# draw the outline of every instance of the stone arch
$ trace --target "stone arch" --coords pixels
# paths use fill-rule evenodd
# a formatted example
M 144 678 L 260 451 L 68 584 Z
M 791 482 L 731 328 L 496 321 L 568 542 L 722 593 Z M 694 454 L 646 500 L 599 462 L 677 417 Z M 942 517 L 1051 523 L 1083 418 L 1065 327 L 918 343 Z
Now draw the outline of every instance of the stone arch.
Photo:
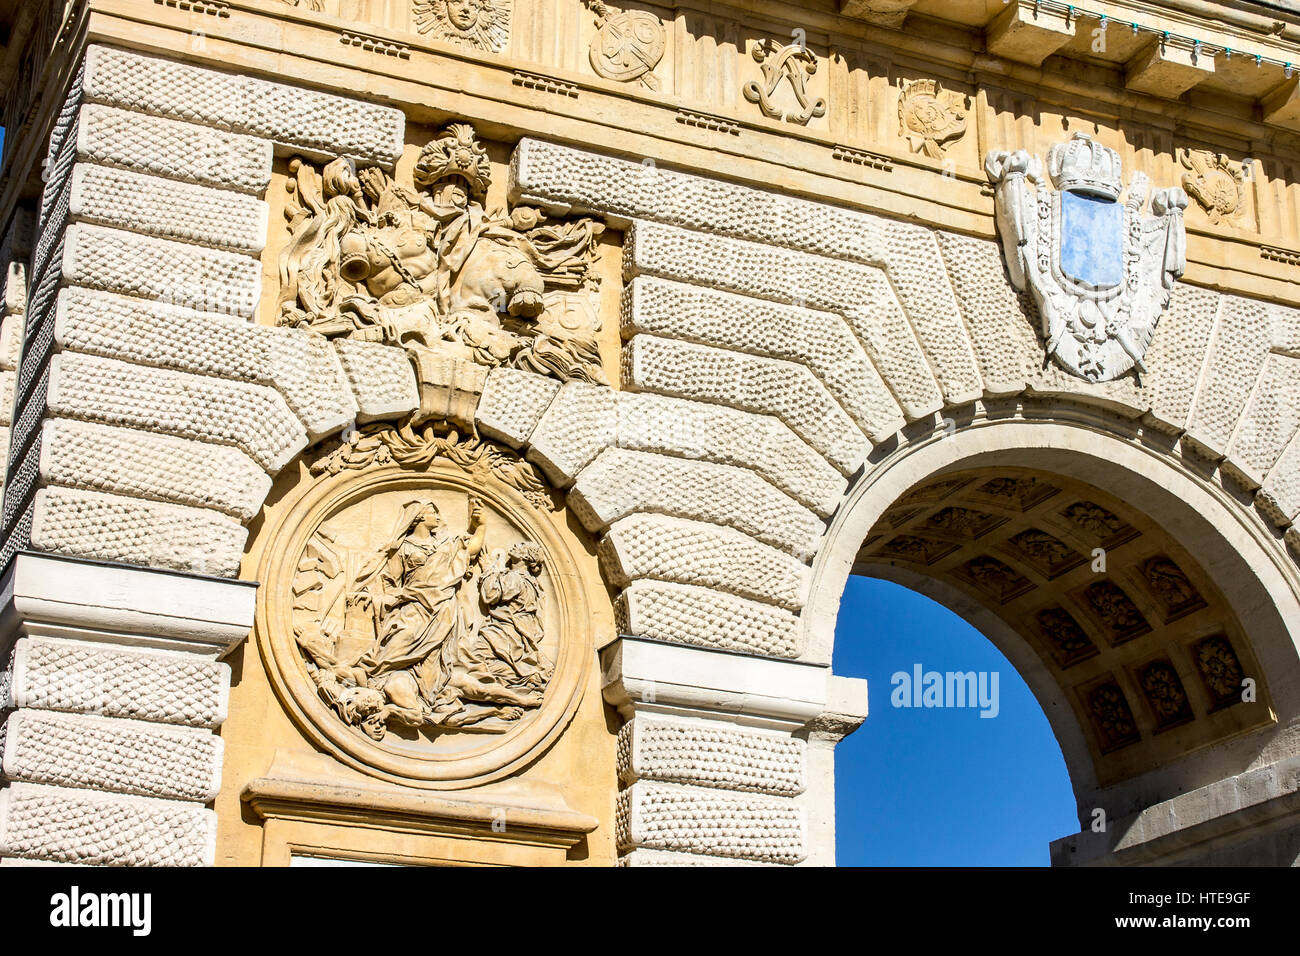
M 994 642 L 1026 680 L 1046 714 L 1064 754 L 1078 801 L 1081 826 L 1087 826 L 1092 808 L 1103 807 L 1112 817 L 1133 815 L 1147 806 L 1271 763 L 1270 752 L 1290 735 L 1296 716 L 1294 682 L 1300 663 L 1292 624 L 1300 613 L 1300 598 L 1294 568 L 1276 550 L 1266 529 L 1249 520 L 1223 491 L 1158 448 L 1099 430 L 1097 424 L 1010 416 L 970 423 L 950 434 L 940 431 L 896 448 L 856 484 L 830 526 L 826 544 L 814 564 L 813 584 L 805 614 L 806 654 L 828 662 L 839 598 L 865 539 L 908 490 L 977 468 L 1024 468 L 1029 460 L 1036 475 L 1080 480 L 1142 510 L 1203 564 L 1203 571 L 1219 585 L 1243 633 L 1248 635 L 1269 688 L 1276 688 L 1270 699 L 1278 718 L 1256 721 L 1258 732 L 1219 741 L 1212 750 L 1170 759 L 1121 780 L 1100 780 L 1081 724 L 1069 705 L 1056 668 L 1025 638 L 1029 622 L 1006 617 L 971 597 L 971 592 L 907 564 L 892 565 L 881 557 L 858 572 L 887 578 L 926 594 L 963 616 Z
M 1300 527 L 1300 309 L 1182 284 L 1155 334 L 1145 377 L 1091 385 L 1044 363 L 1033 307 L 1009 286 L 997 243 L 779 192 L 527 138 L 512 157 L 510 196 L 555 211 L 597 215 L 625 233 L 622 388 L 564 384 L 520 370 L 492 369 L 476 396 L 479 433 L 522 451 L 546 473 L 599 544 L 625 638 L 606 658 L 606 695 L 627 716 L 619 842 L 629 862 L 706 856 L 781 863 L 828 860 L 833 741 L 861 721 L 863 688 L 836 680 L 807 637 L 818 632 L 820 587 L 855 492 L 890 472 L 881 464 L 900 447 L 921 456 L 996 432 L 965 424 L 1016 410 L 1021 427 L 1067 428 L 1105 416 L 1110 449 L 1160 448 L 1168 475 L 1202 472 L 1198 494 L 1212 505 L 1237 567 L 1253 568 L 1285 629 L 1293 629 Z M 276 473 L 305 448 L 355 421 L 399 419 L 421 402 L 410 364 L 401 349 L 322 341 L 302 333 L 248 324 L 260 296 L 266 189 L 274 150 L 354 156 L 390 167 L 403 148 L 402 111 L 94 45 L 50 147 L 50 177 L 31 266 L 24 351 L 8 372 L 25 416 L 15 423 L 4 513 L 5 559 L 24 548 L 133 566 L 236 576 L 247 530 Z M 1294 644 L 1268 640 L 1270 688 L 1293 714 Z M 1135 809 L 1173 798 L 1173 784 L 1133 798 Z M 238 627 L 224 621 L 209 653 L 241 639 Z M 1269 754 L 1289 760 L 1295 747 L 1280 735 Z M 211 147 L 225 158 L 215 167 L 194 161 Z M 1079 428 L 1080 443 L 1103 440 Z

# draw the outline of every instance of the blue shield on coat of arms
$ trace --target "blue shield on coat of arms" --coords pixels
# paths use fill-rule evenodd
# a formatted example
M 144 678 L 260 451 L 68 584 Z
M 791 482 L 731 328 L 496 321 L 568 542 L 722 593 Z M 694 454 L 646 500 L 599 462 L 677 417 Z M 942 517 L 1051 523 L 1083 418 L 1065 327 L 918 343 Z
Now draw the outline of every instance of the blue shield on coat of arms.
M 1101 289 L 1117 286 L 1123 281 L 1124 263 L 1124 207 L 1116 201 L 1073 192 L 1061 192 L 1060 196 L 1061 212 L 1059 244 L 1060 269 L 1068 278 Z

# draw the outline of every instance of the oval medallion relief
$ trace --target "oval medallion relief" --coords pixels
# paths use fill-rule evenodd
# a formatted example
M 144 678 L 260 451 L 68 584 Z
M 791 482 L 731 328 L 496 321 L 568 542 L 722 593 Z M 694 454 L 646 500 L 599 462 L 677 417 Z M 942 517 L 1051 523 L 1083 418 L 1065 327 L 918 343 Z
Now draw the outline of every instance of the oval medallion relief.
M 319 479 L 274 528 L 262 565 L 258 633 L 272 680 L 296 721 L 314 743 L 363 772 L 396 782 L 435 788 L 465 787 L 502 777 L 537 755 L 555 739 L 576 710 L 590 662 L 589 618 L 577 568 L 551 522 L 520 491 L 493 476 L 491 466 L 507 454 L 489 446 L 477 446 L 473 469 L 441 456 L 405 468 L 383 453 L 366 468 L 342 457 L 342 468 Z M 380 443 L 373 432 L 361 442 Z M 528 465 L 513 460 L 515 474 Z

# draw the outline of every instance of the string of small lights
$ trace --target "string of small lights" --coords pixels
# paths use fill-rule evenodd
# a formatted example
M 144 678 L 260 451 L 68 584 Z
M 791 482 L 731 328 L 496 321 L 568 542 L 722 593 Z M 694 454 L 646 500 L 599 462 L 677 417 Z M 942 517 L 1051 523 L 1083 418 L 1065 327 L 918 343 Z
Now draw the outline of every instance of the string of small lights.
M 1164 44 L 1171 42 L 1191 48 L 1195 54 L 1213 57 L 1222 54 L 1227 62 L 1235 56 L 1242 57 L 1249 61 L 1253 60 L 1257 68 L 1261 68 L 1266 64 L 1282 69 L 1287 80 L 1291 79 L 1297 68 L 1293 62 L 1266 57 L 1261 54 L 1245 52 L 1228 47 L 1208 43 L 1196 38 L 1145 26 L 1135 21 L 1117 21 L 1108 14 L 1055 0 L 1036 0 L 1034 5 L 1035 11 L 1044 10 L 1065 14 L 1067 19 L 1086 18 L 1098 20 L 1103 33 L 1113 24 L 1129 28 L 1135 36 L 1145 33 L 1159 37 Z

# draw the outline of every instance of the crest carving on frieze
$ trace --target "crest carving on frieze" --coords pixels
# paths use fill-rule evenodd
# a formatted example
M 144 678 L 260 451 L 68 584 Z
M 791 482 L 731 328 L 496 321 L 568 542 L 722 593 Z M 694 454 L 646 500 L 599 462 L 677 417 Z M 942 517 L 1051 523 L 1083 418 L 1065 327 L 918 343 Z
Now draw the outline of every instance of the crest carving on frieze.
M 1176 282 L 1185 270 L 1186 245 L 1183 215 L 1189 199 L 1180 187 L 1152 189 L 1146 175 L 1135 172 L 1125 193 L 1120 154 L 1081 132 L 1050 150 L 1045 171 L 1042 159 L 1025 151 L 988 153 L 984 167 L 995 189 L 997 224 L 1011 281 L 1018 290 L 1030 293 L 1040 312 L 1047 356 L 1071 373 L 1092 382 L 1112 381 L 1133 370 L 1145 373 L 1144 356 Z
M 942 159 L 949 146 L 965 134 L 968 125 L 969 97 L 963 93 L 945 89 L 938 81 L 927 79 L 901 83 L 898 107 L 900 134 L 906 139 L 913 153 L 922 153 L 930 159 Z
M 601 77 L 620 82 L 637 82 L 653 91 L 661 91 L 662 84 L 654 72 L 665 54 L 667 37 L 665 28 L 659 17 L 644 11 L 621 11 L 613 9 L 600 0 L 584 0 L 584 4 L 596 15 L 596 31 L 589 48 L 589 60 L 594 71 Z
M 1246 205 L 1245 172 L 1243 164 L 1233 162 L 1227 155 L 1206 150 L 1182 148 L 1178 152 L 1178 160 L 1186 171 L 1182 177 L 1183 188 L 1200 207 L 1212 224 L 1232 223 L 1241 218 Z
M 453 359 L 489 367 L 510 366 L 569 381 L 606 384 L 597 343 L 598 239 L 605 225 L 589 217 L 554 218 L 531 206 L 489 210 L 485 205 L 492 172 L 488 154 L 471 125 L 457 122 L 423 147 L 410 173 L 397 177 L 376 166 L 360 167 L 349 157 L 336 158 L 320 168 L 298 157 L 292 160 L 287 209 L 290 237 L 280 256 L 280 324 L 312 330 L 326 336 L 402 346 L 407 349 L 418 371 L 436 366 L 436 359 Z

